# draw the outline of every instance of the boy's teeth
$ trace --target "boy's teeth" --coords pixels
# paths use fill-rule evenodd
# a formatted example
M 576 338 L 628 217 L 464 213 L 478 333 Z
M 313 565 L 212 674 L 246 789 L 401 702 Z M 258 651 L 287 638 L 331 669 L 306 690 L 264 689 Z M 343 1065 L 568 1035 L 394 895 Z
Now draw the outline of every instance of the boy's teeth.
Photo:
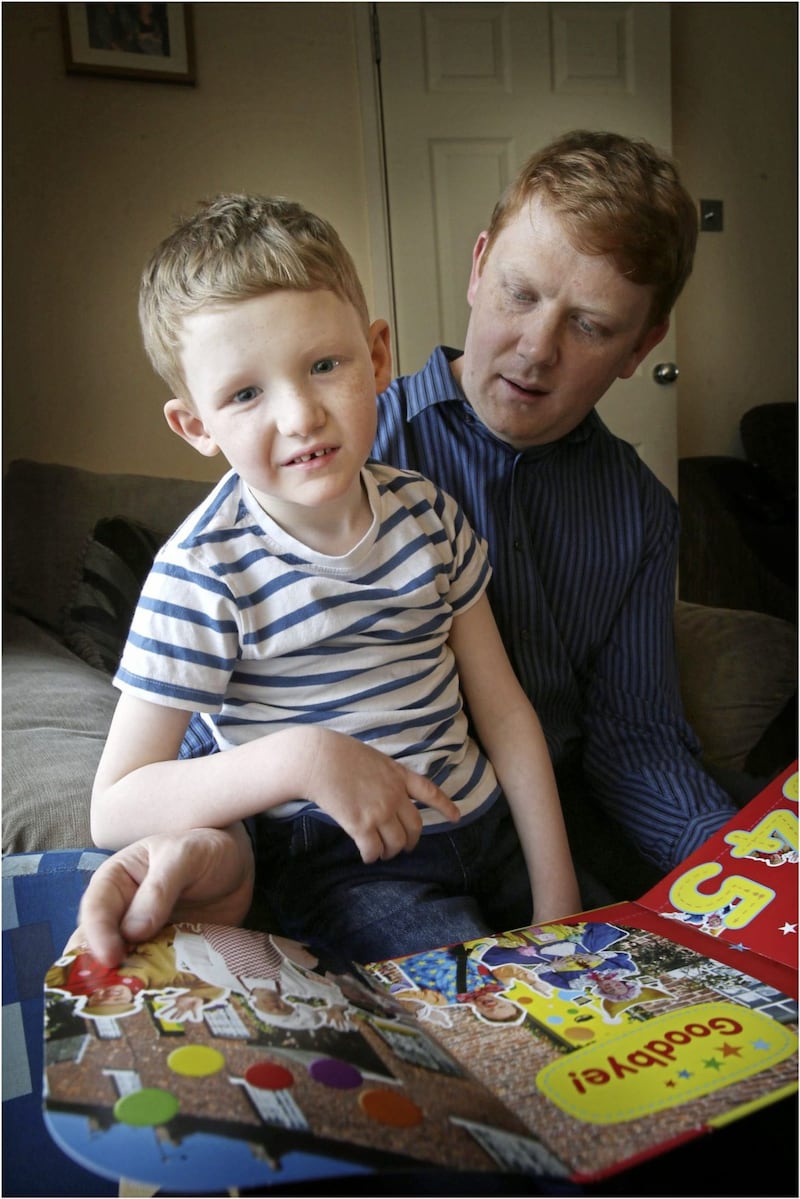
M 310 460 L 313 458 L 323 456 L 328 452 L 324 450 L 320 450 L 315 452 L 300 456 L 294 461 L 305 462 Z

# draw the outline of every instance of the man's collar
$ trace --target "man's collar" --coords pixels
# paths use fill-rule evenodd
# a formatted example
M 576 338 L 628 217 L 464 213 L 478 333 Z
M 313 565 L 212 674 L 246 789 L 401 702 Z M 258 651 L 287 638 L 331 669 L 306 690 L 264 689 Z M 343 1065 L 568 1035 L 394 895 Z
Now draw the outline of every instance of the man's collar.
M 449 347 L 437 346 L 424 366 L 420 371 L 406 378 L 407 409 L 409 418 L 412 419 L 426 409 L 440 403 L 451 401 L 467 402 L 463 391 L 453 376 L 449 366 L 450 362 L 461 356 L 461 351 Z
M 437 346 L 421 371 L 406 378 L 407 409 L 409 421 L 425 410 L 445 402 L 462 402 L 468 410 L 474 423 L 482 428 L 485 434 L 501 444 L 509 445 L 494 435 L 479 419 L 469 404 L 465 394 L 450 370 L 450 363 L 462 355 L 462 351 L 446 346 Z M 602 422 L 593 408 L 580 424 L 558 441 L 543 447 L 531 447 L 521 453 L 536 458 L 543 452 L 562 442 L 576 444 L 585 441 L 602 426 Z

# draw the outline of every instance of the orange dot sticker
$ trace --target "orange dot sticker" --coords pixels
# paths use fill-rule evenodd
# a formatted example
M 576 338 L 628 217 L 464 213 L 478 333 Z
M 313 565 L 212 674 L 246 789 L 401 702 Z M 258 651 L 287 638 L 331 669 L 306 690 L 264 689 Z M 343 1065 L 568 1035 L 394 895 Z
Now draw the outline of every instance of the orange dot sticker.
M 595 1034 L 593 1030 L 587 1027 L 574 1025 L 568 1025 L 564 1031 L 564 1036 L 574 1043 L 583 1042 L 589 1042 L 595 1040 Z
M 366 1115 L 377 1122 L 389 1126 L 401 1128 L 415 1126 L 423 1121 L 423 1113 L 417 1104 L 404 1095 L 384 1089 L 372 1089 L 363 1092 L 359 1097 L 359 1103 Z
M 209 1046 L 199 1045 L 181 1046 L 169 1054 L 167 1058 L 167 1064 L 174 1073 L 184 1076 L 203 1077 L 218 1073 L 223 1067 L 225 1063 L 225 1057 L 219 1051 Z
M 166 1124 L 178 1111 L 179 1102 L 176 1096 L 170 1092 L 159 1088 L 141 1088 L 120 1098 L 114 1106 L 114 1115 L 121 1123 L 136 1127 L 146 1127 Z
M 294 1078 L 290 1070 L 279 1064 L 267 1061 L 263 1061 L 252 1064 L 245 1072 L 245 1080 L 249 1085 L 262 1090 L 282 1090 L 291 1087 L 294 1083 Z

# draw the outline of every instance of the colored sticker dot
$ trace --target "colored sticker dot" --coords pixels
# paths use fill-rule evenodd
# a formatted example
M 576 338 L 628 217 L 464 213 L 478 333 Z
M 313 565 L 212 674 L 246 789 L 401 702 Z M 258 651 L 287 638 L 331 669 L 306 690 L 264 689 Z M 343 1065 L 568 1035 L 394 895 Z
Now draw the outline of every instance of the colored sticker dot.
M 352 1089 L 361 1085 L 363 1077 L 360 1071 L 350 1064 L 333 1058 L 325 1058 L 314 1061 L 309 1068 L 310 1075 L 318 1082 L 335 1089 Z
M 199 1045 L 181 1046 L 169 1054 L 167 1058 L 167 1064 L 172 1071 L 183 1076 L 203 1077 L 217 1073 L 222 1069 L 225 1063 L 225 1058 L 219 1051 L 209 1046 Z
M 590 1027 L 567 1026 L 563 1033 L 571 1042 L 586 1042 L 595 1040 L 595 1033 Z
M 124 1124 L 137 1127 L 158 1126 L 166 1123 L 178 1112 L 179 1102 L 174 1093 L 158 1088 L 142 1088 L 120 1098 L 114 1106 L 114 1114 L 117 1120 Z
M 416 1126 L 423 1120 L 423 1114 L 418 1105 L 404 1095 L 383 1089 L 374 1089 L 363 1092 L 359 1097 L 359 1103 L 366 1115 L 378 1123 L 399 1128 Z
M 246 1071 L 244 1077 L 248 1084 L 262 1090 L 282 1090 L 291 1087 L 295 1080 L 290 1070 L 279 1064 L 263 1061 L 251 1065 Z

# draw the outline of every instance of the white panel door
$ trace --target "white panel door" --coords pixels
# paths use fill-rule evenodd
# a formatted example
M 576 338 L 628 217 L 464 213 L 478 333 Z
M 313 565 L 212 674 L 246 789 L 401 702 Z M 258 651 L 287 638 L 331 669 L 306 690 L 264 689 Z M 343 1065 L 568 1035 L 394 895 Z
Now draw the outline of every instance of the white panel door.
M 531 152 L 561 132 L 581 126 L 643 136 L 667 151 L 671 148 L 669 3 L 453 3 L 377 3 L 394 310 L 395 373 L 410 373 L 422 365 L 437 342 L 462 347 L 468 312 L 465 296 L 473 244 L 488 220 L 499 192 Z M 671 333 L 629 381 L 616 383 L 598 409 L 613 430 L 629 440 L 674 493 L 676 486 L 676 390 L 653 381 L 654 364 L 675 359 Z

